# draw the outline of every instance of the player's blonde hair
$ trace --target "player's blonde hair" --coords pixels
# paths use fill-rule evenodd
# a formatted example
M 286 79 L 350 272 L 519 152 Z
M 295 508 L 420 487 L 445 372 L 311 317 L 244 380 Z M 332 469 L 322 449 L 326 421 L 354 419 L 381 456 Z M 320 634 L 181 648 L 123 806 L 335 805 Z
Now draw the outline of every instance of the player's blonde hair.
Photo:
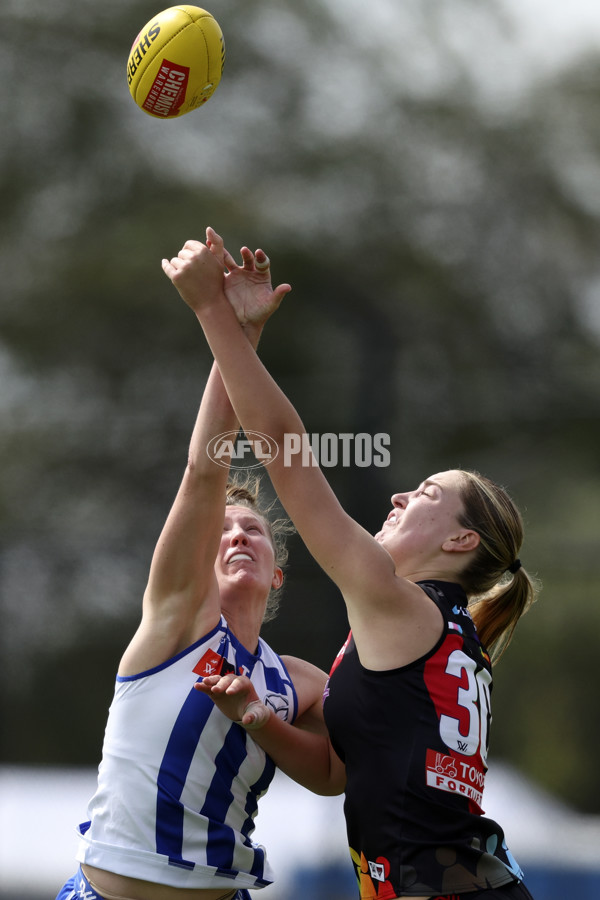
M 523 524 L 521 514 L 504 488 L 476 471 L 461 470 L 460 492 L 463 508 L 459 521 L 462 526 L 474 530 L 480 536 L 480 543 L 469 566 L 461 573 L 461 582 L 469 599 L 469 605 L 480 639 L 490 654 L 493 661 L 499 660 L 509 644 L 519 619 L 529 608 L 536 598 L 539 586 L 528 574 L 518 559 L 523 537 Z
M 288 558 L 287 537 L 296 532 L 290 520 L 284 517 L 273 517 L 273 511 L 277 504 L 276 500 L 268 502 L 264 499 L 260 489 L 261 483 L 260 475 L 245 471 L 237 474 L 228 482 L 226 489 L 226 505 L 244 506 L 250 509 L 265 522 L 273 545 L 275 557 L 275 565 L 284 571 Z M 277 616 L 283 585 L 278 588 L 271 589 L 268 598 L 263 622 L 269 622 Z

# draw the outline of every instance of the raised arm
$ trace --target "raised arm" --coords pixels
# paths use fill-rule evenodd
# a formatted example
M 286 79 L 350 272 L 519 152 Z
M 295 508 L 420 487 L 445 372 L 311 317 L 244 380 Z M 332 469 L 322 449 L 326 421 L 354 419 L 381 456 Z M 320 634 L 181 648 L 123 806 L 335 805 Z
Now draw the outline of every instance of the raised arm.
M 220 612 L 220 603 L 214 571 L 214 565 L 222 530 L 228 468 L 214 463 L 207 455 L 206 448 L 210 440 L 220 433 L 237 430 L 238 421 L 226 392 L 217 365 L 213 364 L 204 392 L 190 442 L 187 463 L 179 489 L 155 549 L 144 599 L 141 625 L 124 655 L 119 670 L 122 675 L 133 674 L 159 664 L 200 637 L 218 622 Z M 207 246 L 213 265 L 204 290 L 225 292 L 235 316 L 239 315 L 245 337 L 255 348 L 265 322 L 278 306 L 290 286 L 282 285 L 272 291 L 267 257 L 260 251 L 255 255 L 245 248 L 240 267 L 224 248 L 220 237 L 212 229 L 207 234 Z
M 185 263 L 163 260 L 163 268 L 185 301 L 196 313 L 222 373 L 227 390 L 243 427 L 268 434 L 279 445 L 280 453 L 269 466 L 268 471 L 279 497 L 312 555 L 341 589 L 346 601 L 350 621 L 358 641 L 363 629 L 375 635 L 374 644 L 389 631 L 390 619 L 403 618 L 421 600 L 422 592 L 404 579 L 396 577 L 392 557 L 367 532 L 345 513 L 318 466 L 304 465 L 299 455 L 287 460 L 283 451 L 285 434 L 304 434 L 302 421 L 292 405 L 265 369 L 244 334 L 222 291 L 207 292 L 203 289 L 208 265 L 217 263 L 200 242 L 186 243 Z M 382 629 L 376 628 L 379 619 Z

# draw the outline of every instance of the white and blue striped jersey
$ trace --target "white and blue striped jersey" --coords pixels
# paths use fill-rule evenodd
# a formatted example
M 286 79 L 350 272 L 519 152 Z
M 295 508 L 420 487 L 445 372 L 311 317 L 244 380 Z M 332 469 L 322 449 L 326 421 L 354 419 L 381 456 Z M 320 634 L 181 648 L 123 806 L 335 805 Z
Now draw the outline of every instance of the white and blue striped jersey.
M 263 848 L 251 840 L 259 797 L 267 790 L 276 769 L 273 762 L 242 728 L 223 715 L 208 697 L 193 687 L 204 675 L 234 671 L 248 675 L 262 701 L 290 723 L 297 715 L 297 696 L 282 659 L 260 638 L 256 656 L 239 643 L 222 616 L 220 622 L 209 634 L 165 663 L 135 676 L 118 677 L 108 717 L 96 792 L 88 805 L 88 821 L 79 826 L 78 861 L 119 874 L 177 887 L 196 888 L 261 888 L 272 882 L 273 874 Z

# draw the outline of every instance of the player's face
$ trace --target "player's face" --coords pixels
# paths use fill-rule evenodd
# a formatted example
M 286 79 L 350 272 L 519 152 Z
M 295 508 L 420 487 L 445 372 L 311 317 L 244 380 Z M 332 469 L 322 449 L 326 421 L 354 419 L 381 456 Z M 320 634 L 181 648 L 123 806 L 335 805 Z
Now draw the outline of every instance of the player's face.
M 411 570 L 416 566 L 425 565 L 440 552 L 443 544 L 462 529 L 458 519 L 463 509 L 460 493 L 461 475 L 456 469 L 430 476 L 415 490 L 403 493 L 397 493 L 392 496 L 392 509 L 375 538 L 386 547 L 396 562 L 403 565 L 405 561 Z
M 268 527 L 263 518 L 244 506 L 226 506 L 221 541 L 215 567 L 220 584 L 222 579 L 240 586 L 264 587 L 265 598 L 271 588 L 278 586 L 279 570 L 275 565 L 275 552 Z

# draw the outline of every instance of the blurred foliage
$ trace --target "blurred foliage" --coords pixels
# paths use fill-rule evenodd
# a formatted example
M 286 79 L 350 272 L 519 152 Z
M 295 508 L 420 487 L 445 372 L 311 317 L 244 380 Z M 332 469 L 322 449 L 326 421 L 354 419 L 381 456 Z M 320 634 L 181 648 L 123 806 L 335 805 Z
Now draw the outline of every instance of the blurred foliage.
M 356 2 L 216 0 L 211 7 L 227 37 L 225 78 L 207 107 L 172 123 L 150 119 L 135 107 L 126 89 L 125 64 L 133 37 L 157 9 L 151 2 L 7 1 L 0 38 L 0 102 L 6 113 L 0 139 L 0 263 L 2 274 L 0 313 L 0 592 L 3 660 L 1 756 L 5 761 L 96 763 L 119 654 L 136 626 L 151 553 L 185 465 L 188 439 L 210 361 L 196 322 L 160 271 L 160 261 L 212 223 L 232 247 L 262 245 L 273 259 L 274 277 L 295 288 L 260 345 L 263 359 L 302 413 L 308 432 L 385 432 L 391 436 L 391 469 L 334 468 L 326 471 L 347 510 L 373 530 L 388 512 L 390 495 L 443 468 L 472 466 L 507 484 L 524 513 L 528 533 L 521 557 L 545 588 L 496 674 L 492 759 L 502 756 L 583 811 L 600 811 L 600 774 L 591 757 L 600 739 L 597 705 L 590 698 L 599 620 L 598 509 L 600 505 L 600 266 L 596 249 L 600 235 L 600 60 L 590 54 L 541 74 L 530 67 L 515 25 L 504 3 L 372 1 L 368 22 Z M 276 648 L 328 667 L 348 629 L 341 599 L 295 540 L 284 609 L 264 635 Z

